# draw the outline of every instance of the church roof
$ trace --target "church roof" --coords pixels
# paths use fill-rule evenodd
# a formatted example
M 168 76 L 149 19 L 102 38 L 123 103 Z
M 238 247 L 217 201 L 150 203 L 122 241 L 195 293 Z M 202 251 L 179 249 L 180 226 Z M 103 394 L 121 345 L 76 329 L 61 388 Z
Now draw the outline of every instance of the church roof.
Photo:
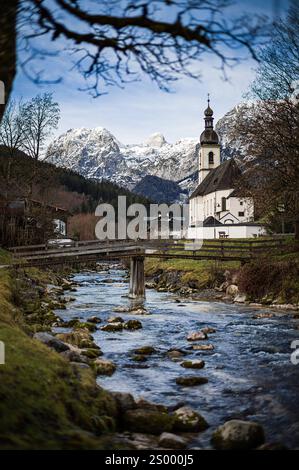
M 221 226 L 224 224 L 212 216 L 208 216 L 203 222 L 203 226 Z
M 217 167 L 209 172 L 208 174 L 191 195 L 190 198 L 191 199 L 198 196 L 203 196 L 218 190 L 232 189 L 234 188 L 235 180 L 241 175 L 241 171 L 236 163 L 234 159 L 227 160 Z
M 207 128 L 201 133 L 200 138 L 200 143 L 203 144 L 219 144 L 219 138 L 217 133 L 213 128 L 209 129 Z

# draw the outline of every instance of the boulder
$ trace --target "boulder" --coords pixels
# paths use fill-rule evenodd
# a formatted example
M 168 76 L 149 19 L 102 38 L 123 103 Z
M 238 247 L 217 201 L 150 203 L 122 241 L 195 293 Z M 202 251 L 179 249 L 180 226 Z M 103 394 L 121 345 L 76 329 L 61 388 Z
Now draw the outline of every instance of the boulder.
M 115 372 L 116 368 L 116 366 L 112 361 L 105 359 L 97 359 L 93 362 L 93 366 L 95 371 L 97 375 L 111 375 Z
M 95 332 L 97 329 L 96 325 L 94 323 L 84 322 L 80 322 L 75 325 L 76 330 L 77 329 L 86 329 L 90 331 L 91 332 Z
M 226 291 L 226 295 L 231 297 L 235 297 L 239 292 L 238 286 L 234 284 L 230 284 L 227 288 Z
M 154 403 L 144 399 L 145 398 L 141 398 L 137 400 L 137 408 L 145 409 L 149 409 L 149 410 L 161 412 L 166 413 L 168 413 L 168 407 L 164 406 L 166 405 L 158 404 Z
M 53 349 L 59 353 L 70 350 L 69 346 L 62 341 L 51 334 L 44 332 L 39 332 L 34 334 L 33 338 L 41 342 L 47 346 Z
M 94 342 L 92 336 L 88 330 L 86 329 L 80 329 L 65 333 L 60 333 L 56 335 L 56 338 L 60 339 L 60 340 L 77 347 L 82 349 L 84 348 L 101 349 Z
M 138 409 L 129 410 L 124 413 L 123 418 L 123 425 L 125 429 L 131 431 L 136 432 L 153 434 L 158 435 L 164 432 L 168 432 L 172 430 L 174 418 L 166 412 L 149 409 L 136 408 Z
M 204 327 L 201 331 L 206 334 L 211 334 L 216 333 L 216 329 L 212 327 Z
M 89 359 L 83 355 L 82 355 L 80 350 L 69 350 L 61 353 L 61 356 L 70 361 L 71 362 L 81 363 L 85 363 L 87 364 L 89 363 Z
M 121 414 L 127 411 L 132 409 L 136 409 L 137 406 L 134 398 L 131 394 L 122 392 L 110 392 L 113 397 L 115 398 L 117 405 L 118 408 Z
M 83 349 L 81 350 L 81 354 L 85 356 L 90 359 L 94 359 L 104 354 L 102 352 L 100 349 L 94 348 L 86 348 L 88 349 Z
M 208 383 L 208 379 L 206 377 L 196 376 L 182 376 L 184 377 L 180 377 L 176 378 L 176 382 L 178 385 L 185 386 L 193 386 L 202 385 Z
M 203 351 L 214 350 L 214 346 L 211 344 L 195 344 L 197 345 L 192 345 L 192 349 L 195 350 L 201 350 Z
M 203 360 L 184 360 L 180 365 L 185 368 L 197 369 L 201 369 L 204 367 L 205 363 Z
M 114 308 L 113 307 L 113 311 L 118 313 L 122 313 L 129 312 L 130 308 L 128 307 L 123 306 L 119 306 Z
M 229 420 L 221 426 L 217 428 L 215 432 L 213 433 L 211 442 L 216 449 L 225 450 L 247 450 L 256 448 L 264 443 L 265 439 L 263 428 L 260 424 L 252 422 L 239 420 Z
M 182 407 L 175 410 L 173 414 L 175 419 L 173 429 L 178 432 L 197 432 L 202 431 L 208 428 L 208 424 L 204 418 L 198 413 L 194 411 L 191 407 L 187 406 Z
M 165 432 L 160 435 L 159 440 L 158 442 L 159 446 L 169 449 L 185 449 L 186 447 L 186 441 L 181 437 L 171 433 Z
M 171 350 L 167 351 L 167 356 L 171 359 L 176 359 L 180 358 L 185 355 L 186 355 L 186 352 L 180 349 L 169 349 Z
M 123 324 L 120 322 L 116 323 L 110 323 L 99 328 L 103 331 L 111 332 L 122 331 L 123 329 Z
M 151 346 L 144 346 L 140 347 L 135 350 L 134 351 L 135 354 L 148 355 L 152 354 L 156 352 L 155 348 Z
M 145 355 L 139 354 L 135 354 L 132 356 L 132 360 L 138 362 L 143 362 L 147 361 L 147 357 Z
M 234 298 L 234 302 L 237 303 L 245 303 L 246 301 L 246 294 L 242 294 L 241 293 L 237 294 Z
M 130 314 L 137 315 L 147 315 L 148 313 L 148 312 L 145 308 L 141 307 L 137 308 L 135 308 L 130 310 Z
M 124 319 L 122 317 L 118 316 L 114 316 L 109 318 L 108 318 L 107 322 L 110 323 L 123 323 L 124 321 Z
M 207 339 L 207 334 L 204 332 L 202 331 L 198 331 L 200 332 L 193 332 L 188 334 L 187 339 L 188 341 L 192 341 L 203 340 Z
M 141 329 L 142 327 L 142 323 L 138 320 L 128 320 L 128 321 L 124 323 L 124 328 L 128 330 L 134 330 Z
M 96 324 L 101 323 L 102 320 L 98 317 L 96 316 L 92 316 L 88 318 L 87 321 L 87 322 Z

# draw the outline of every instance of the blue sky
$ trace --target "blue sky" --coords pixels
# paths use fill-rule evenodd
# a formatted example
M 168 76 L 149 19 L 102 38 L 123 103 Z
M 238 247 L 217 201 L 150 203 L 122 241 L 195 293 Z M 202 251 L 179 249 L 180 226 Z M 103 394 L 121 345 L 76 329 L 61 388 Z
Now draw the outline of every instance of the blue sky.
M 162 132 L 168 142 L 174 142 L 184 137 L 195 137 L 199 135 L 203 126 L 203 111 L 206 106 L 207 93 L 211 94 L 211 104 L 214 110 L 216 120 L 241 101 L 242 97 L 254 75 L 254 68 L 256 64 L 252 60 L 248 60 L 228 71 L 229 81 L 224 81 L 219 70 L 215 68 L 216 62 L 214 58 L 210 56 L 201 63 L 202 77 L 200 81 L 184 78 L 174 84 L 174 93 L 166 93 L 159 90 L 156 85 L 145 78 L 140 82 L 129 84 L 122 90 L 115 87 L 110 89 L 108 94 L 94 99 L 86 93 L 78 90 L 80 79 L 77 72 L 71 69 L 70 64 L 65 58 L 57 58 L 54 63 L 46 59 L 43 67 L 46 72 L 50 71 L 63 78 L 61 83 L 54 85 L 36 85 L 19 70 L 14 84 L 13 97 L 17 98 L 21 97 L 28 98 L 45 91 L 52 91 L 61 108 L 61 118 L 59 127 L 55 134 L 59 134 L 71 128 L 80 127 L 107 127 L 122 143 L 137 143 L 146 140 L 149 135 L 155 132 Z M 275 1 L 280 5 L 280 12 L 285 11 L 288 1 L 284 0 L 238 0 L 231 11 L 240 14 L 247 12 L 266 14 L 272 17 Z

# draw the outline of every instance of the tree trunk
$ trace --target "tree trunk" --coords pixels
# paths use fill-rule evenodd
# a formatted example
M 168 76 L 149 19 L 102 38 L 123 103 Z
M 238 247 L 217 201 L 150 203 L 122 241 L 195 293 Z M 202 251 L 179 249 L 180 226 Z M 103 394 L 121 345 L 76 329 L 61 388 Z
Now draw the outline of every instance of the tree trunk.
M 298 240 L 299 240 L 299 220 L 296 220 L 295 223 L 295 239 Z
M 4 83 L 5 91 L 5 104 L 0 104 L 0 123 L 4 113 L 6 104 L 8 101 L 12 88 L 13 81 L 16 73 L 16 25 L 19 0 L 2 0 L 1 3 L 0 30 L 0 80 Z

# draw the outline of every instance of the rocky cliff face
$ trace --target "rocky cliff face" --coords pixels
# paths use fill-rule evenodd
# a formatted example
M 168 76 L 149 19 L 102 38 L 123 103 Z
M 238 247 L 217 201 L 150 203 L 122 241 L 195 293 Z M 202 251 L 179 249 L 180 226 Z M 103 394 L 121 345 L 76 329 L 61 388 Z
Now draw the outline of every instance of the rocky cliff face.
M 198 138 L 182 139 L 173 144 L 167 143 L 164 136 L 159 133 L 151 135 L 144 143 L 125 145 L 121 143 L 106 128 L 98 127 L 93 129 L 82 128 L 78 129 L 70 129 L 52 142 L 48 149 L 47 160 L 58 166 L 69 168 L 88 178 L 106 179 L 126 188 L 132 191 L 143 179 L 142 187 L 148 197 L 151 189 L 149 180 L 144 180 L 147 175 L 155 176 L 163 180 L 170 180 L 178 183 L 182 191 L 182 198 L 186 197 L 186 192 L 192 191 L 197 183 L 198 158 L 199 142 Z M 244 151 L 237 139 L 232 139 L 229 135 L 235 121 L 238 110 L 246 104 L 241 104 L 226 114 L 216 125 L 216 129 L 220 137 L 222 148 L 222 159 L 235 157 L 240 159 L 244 158 Z M 165 200 L 171 199 L 173 195 L 173 187 L 169 194 L 165 194 Z M 152 199 L 157 200 L 154 193 L 157 188 L 152 187 Z M 169 185 L 165 183 L 162 188 L 167 192 Z M 180 199 L 180 194 L 176 199 Z

